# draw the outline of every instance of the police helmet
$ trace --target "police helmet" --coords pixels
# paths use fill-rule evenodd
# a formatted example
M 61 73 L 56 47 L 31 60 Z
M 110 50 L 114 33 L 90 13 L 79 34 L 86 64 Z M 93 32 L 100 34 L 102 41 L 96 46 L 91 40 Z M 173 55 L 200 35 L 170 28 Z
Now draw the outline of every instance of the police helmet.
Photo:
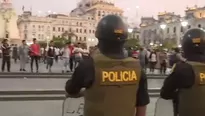
M 127 26 L 122 19 L 122 18 L 116 15 L 108 15 L 103 18 L 102 18 L 98 24 L 95 35 L 96 37 L 97 39 L 98 37 L 99 42 L 102 41 L 110 41 L 117 42 L 117 41 L 121 42 L 125 42 L 125 41 L 127 38 L 128 34 L 128 30 Z
M 184 52 L 185 57 L 189 57 L 188 55 L 198 54 L 198 55 L 202 54 L 200 55 L 204 55 L 205 51 L 205 31 L 203 29 L 195 28 L 193 29 L 191 29 L 186 32 L 183 38 L 182 43 L 182 49 Z

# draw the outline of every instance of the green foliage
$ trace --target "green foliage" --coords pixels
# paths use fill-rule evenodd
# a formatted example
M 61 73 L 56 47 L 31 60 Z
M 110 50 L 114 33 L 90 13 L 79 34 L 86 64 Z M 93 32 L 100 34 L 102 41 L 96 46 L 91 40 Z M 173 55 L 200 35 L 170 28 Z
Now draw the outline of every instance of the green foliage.
M 128 39 L 125 44 L 125 48 L 129 48 L 130 47 L 135 48 L 136 47 L 140 47 L 139 40 L 137 39 Z
M 54 46 L 57 47 L 61 48 L 68 42 L 69 42 L 71 41 L 65 38 L 61 38 L 55 37 L 53 38 Z
M 46 48 L 47 44 L 45 41 L 40 41 L 39 44 L 42 48 Z
M 177 46 L 177 44 L 175 40 L 176 39 L 169 39 L 165 41 L 164 42 L 162 47 L 164 48 L 171 49 L 172 49 L 172 48 Z

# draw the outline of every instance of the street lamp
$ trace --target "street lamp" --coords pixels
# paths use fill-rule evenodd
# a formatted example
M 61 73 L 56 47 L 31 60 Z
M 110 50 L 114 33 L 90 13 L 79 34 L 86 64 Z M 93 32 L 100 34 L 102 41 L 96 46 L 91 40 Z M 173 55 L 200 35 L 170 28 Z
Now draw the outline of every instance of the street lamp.
M 48 49 L 48 46 L 49 36 L 46 37 L 46 43 Z
M 151 42 L 150 45 L 151 46 L 155 45 Z
M 188 22 L 186 21 L 182 21 L 181 24 L 184 28 L 185 27 L 188 25 Z
M 164 30 L 167 26 L 166 24 L 162 24 L 161 23 L 160 28 Z
M 134 32 L 133 31 L 133 29 L 129 28 L 128 31 L 130 33 Z
M 162 37 L 163 35 L 162 40 L 160 43 L 162 43 L 165 38 L 164 35 L 164 29 L 168 26 L 165 24 L 161 24 L 160 27 L 162 30 L 162 35 L 163 33 Z

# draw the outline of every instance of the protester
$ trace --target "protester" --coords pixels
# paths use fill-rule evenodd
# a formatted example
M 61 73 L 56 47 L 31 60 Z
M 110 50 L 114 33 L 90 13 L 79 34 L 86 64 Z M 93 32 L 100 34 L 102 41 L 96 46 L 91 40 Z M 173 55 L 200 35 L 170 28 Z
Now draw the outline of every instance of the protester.
M 165 74 L 166 72 L 167 64 L 167 60 L 168 58 L 166 52 L 164 50 L 160 52 L 159 55 L 160 71 L 161 74 Z
M 60 52 L 62 56 L 61 57 L 62 61 L 63 59 L 63 66 L 62 73 L 67 72 L 69 72 L 68 68 L 70 64 L 71 50 L 69 47 L 70 45 L 70 43 L 66 43 L 65 47 L 60 51 L 62 52 Z M 72 68 L 70 68 L 70 71 L 72 71 Z
M 6 63 L 7 65 L 7 71 L 10 72 L 10 64 L 11 66 L 10 61 L 10 48 L 11 48 L 8 43 L 8 40 L 6 39 L 5 38 L 2 42 L 3 45 L 1 46 L 2 52 L 2 58 L 3 56 L 2 63 L 2 72 L 4 72 L 5 66 Z
M 12 58 L 13 58 L 15 63 L 17 63 L 17 59 L 19 58 L 17 45 L 16 43 L 14 47 L 13 46 L 12 54 Z
M 69 57 L 70 55 L 69 60 L 69 62 L 70 70 L 73 71 L 73 66 L 74 60 L 74 56 L 73 52 L 74 48 L 73 44 L 71 42 L 67 43 L 69 44 L 68 47 L 70 51 L 69 54 L 70 52 Z
M 60 53 L 60 49 L 56 47 L 55 50 L 55 62 L 57 63 L 58 62 L 58 58 Z
M 19 46 L 19 51 L 20 65 L 20 71 L 26 71 L 26 64 L 28 60 L 28 56 L 29 48 L 27 45 L 25 40 L 22 40 L 22 44 L 23 45 Z
M 41 53 L 40 50 L 40 46 L 41 45 L 37 44 L 37 42 L 36 38 L 33 39 L 33 43 L 30 47 L 30 51 L 31 61 L 31 72 L 33 72 L 33 63 L 35 59 L 36 67 L 36 71 L 37 73 L 39 68 L 38 61 Z
M 74 63 L 74 68 L 76 68 L 79 63 L 82 59 L 83 48 L 82 50 L 81 45 L 81 43 L 77 43 L 77 45 L 75 47 L 73 51 L 74 55 L 74 59 L 75 65 Z
M 150 72 L 153 73 L 155 69 L 155 67 L 157 63 L 157 55 L 155 50 L 153 50 L 150 54 L 149 58 L 150 60 Z
M 51 69 L 53 65 L 53 61 L 55 56 L 55 49 L 53 44 L 54 44 L 52 40 L 49 45 L 49 46 L 46 51 L 48 52 L 46 52 L 47 64 L 47 69 L 50 71 L 48 72 L 52 72 Z

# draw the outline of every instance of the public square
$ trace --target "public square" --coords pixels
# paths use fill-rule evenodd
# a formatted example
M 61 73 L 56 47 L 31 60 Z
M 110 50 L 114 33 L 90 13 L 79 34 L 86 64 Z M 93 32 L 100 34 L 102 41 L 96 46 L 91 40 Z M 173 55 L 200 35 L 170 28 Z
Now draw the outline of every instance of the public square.
M 15 78 L 15 75 L 14 75 L 8 78 L 4 77 L 2 77 L 0 72 L 0 112 L 3 112 L 4 116 L 9 116 L 13 115 L 18 116 L 26 116 L 31 113 L 35 116 L 52 116 L 61 115 L 62 111 L 62 106 L 63 100 L 65 95 L 63 94 L 65 83 L 70 77 L 69 74 L 65 74 L 69 76 L 67 77 L 69 78 L 62 77 L 61 70 L 61 66 L 62 67 L 61 61 L 57 62 L 59 63 L 54 63 L 53 72 L 56 76 L 57 72 L 60 75 L 53 78 L 40 78 L 42 77 L 30 78 L 25 77 L 23 78 Z M 149 75 L 148 84 L 149 91 L 151 91 L 151 89 L 160 89 L 164 80 L 165 79 L 155 79 L 150 76 L 150 73 L 148 69 L 147 71 Z M 155 106 L 156 100 L 159 98 L 155 95 L 150 97 L 150 104 L 148 105 L 147 112 L 147 116 L 154 116 Z M 40 63 L 39 67 L 39 73 L 44 73 L 48 75 L 52 75 L 52 73 L 48 73 L 48 69 L 47 71 L 46 66 L 44 63 Z M 15 63 L 12 61 L 11 73 L 14 72 L 19 72 L 19 62 Z M 29 71 L 23 73 L 30 73 L 30 63 L 28 63 L 26 69 Z M 159 75 L 159 71 L 155 69 L 155 73 L 152 75 Z M 38 109 L 38 113 L 33 113 L 34 112 L 33 108 Z M 13 91 L 13 95 L 9 93 L 5 94 L 5 91 L 9 92 Z M 46 94 L 47 91 L 53 91 L 52 94 Z M 166 78 L 166 76 L 164 75 L 160 75 L 164 78 Z M 28 92 L 28 95 L 25 95 L 25 92 Z M 169 73 L 170 69 L 168 69 L 167 74 Z M 158 90 L 155 94 L 159 94 Z M 47 96 L 48 98 L 49 99 L 45 100 Z M 34 75 L 38 73 L 33 73 L 33 75 Z M 31 98 L 33 99 L 35 100 L 31 100 Z M 9 111 L 12 110 L 12 112 Z

